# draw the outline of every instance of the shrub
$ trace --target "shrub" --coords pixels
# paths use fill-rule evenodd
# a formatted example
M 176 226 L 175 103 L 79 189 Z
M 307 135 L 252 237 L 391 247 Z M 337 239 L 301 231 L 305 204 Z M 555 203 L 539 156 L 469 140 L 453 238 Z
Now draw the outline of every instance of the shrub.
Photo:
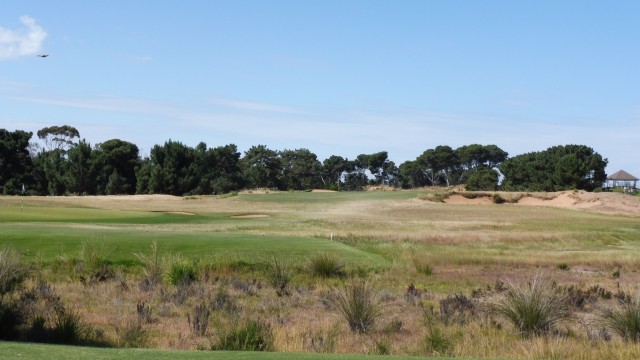
M 502 204 L 506 202 L 506 201 L 500 194 L 496 193 L 495 192 L 492 196 L 492 199 L 493 203 L 498 204 Z
M 145 304 L 144 302 L 139 302 L 136 306 L 137 319 L 139 324 L 148 324 L 152 322 L 152 311 L 150 306 Z
M 605 328 L 607 328 L 620 336 L 626 341 L 631 341 L 635 343 L 639 342 L 640 338 L 640 300 L 637 298 L 627 302 L 620 302 L 616 308 L 604 311 L 600 316 L 600 321 Z
M 123 329 L 117 329 L 118 339 L 118 343 L 119 347 L 130 348 L 142 348 L 147 346 L 149 339 L 149 332 L 144 328 L 142 323 L 133 321 L 128 323 Z
M 423 274 L 427 276 L 429 276 L 433 275 L 433 269 L 431 265 L 427 262 L 423 260 L 418 258 L 414 258 L 413 261 L 414 266 L 417 272 Z
M 476 304 L 473 300 L 468 298 L 463 294 L 457 294 L 453 295 L 450 295 L 439 301 L 440 319 L 445 325 L 454 322 L 460 324 L 465 324 L 471 318 L 475 317 L 477 311 Z
M 498 295 L 490 301 L 489 306 L 490 310 L 495 314 L 511 322 L 517 330 L 526 336 L 534 335 L 538 336 L 546 334 L 562 321 L 567 319 L 572 316 L 570 305 L 567 296 L 557 293 L 555 287 L 548 284 L 539 276 L 535 276 L 530 283 L 525 286 L 515 285 L 510 286 L 508 290 Z
M 139 253 L 135 254 L 135 255 L 142 264 L 144 268 L 143 272 L 144 276 L 145 288 L 153 288 L 155 285 L 159 284 L 162 278 L 163 268 L 163 263 L 159 256 L 157 243 L 158 242 L 154 241 L 151 246 L 151 252 L 148 254 Z
M 168 277 L 169 283 L 175 286 L 182 285 L 190 285 L 196 278 L 196 269 L 194 265 L 185 261 L 179 261 L 172 264 L 169 270 Z
M 441 327 L 437 326 L 436 327 L 434 314 L 430 311 L 425 311 L 424 316 L 424 321 L 427 328 L 427 332 L 424 339 L 424 349 L 426 354 L 431 355 L 435 354 L 442 355 L 450 355 L 453 349 L 454 345 L 453 339 L 452 339 L 445 333 Z
M 568 264 L 566 263 L 561 263 L 557 265 L 557 267 L 559 270 L 568 271 L 570 268 Z
M 194 308 L 193 317 L 193 321 L 191 325 L 194 333 L 199 336 L 204 336 L 208 327 L 210 311 L 209 307 L 202 303 Z M 188 321 L 191 323 L 191 316 Z
M 0 340 L 14 340 L 19 338 L 20 334 L 19 328 L 25 321 L 24 315 L 19 307 L 13 303 L 0 301 Z
M 333 310 L 346 320 L 350 328 L 353 332 L 366 333 L 371 330 L 376 320 L 382 316 L 385 305 L 379 298 L 377 291 L 367 282 L 361 279 L 353 279 L 348 283 L 344 284 L 340 287 L 333 287 L 331 290 L 331 295 L 328 299 L 329 303 Z
M 467 181 L 465 186 L 466 190 L 471 191 L 492 191 L 497 189 L 499 179 L 499 175 L 497 171 L 486 167 L 483 167 L 478 170 L 472 173 L 469 177 Z
M 55 318 L 53 326 L 51 330 L 51 342 L 58 344 L 65 344 L 69 345 L 76 344 L 82 344 L 88 342 L 91 331 L 90 327 L 81 320 L 80 316 L 73 312 L 63 311 L 59 311 Z
M 25 267 L 21 264 L 21 260 L 19 254 L 9 246 L 5 246 L 0 252 L 0 298 L 6 294 L 13 292 L 18 287 L 22 284 L 26 276 Z
M 344 262 L 337 256 L 330 253 L 323 252 L 318 254 L 311 257 L 308 262 L 307 267 L 313 276 L 322 277 L 322 278 L 339 277 L 344 274 Z
M 271 259 L 265 262 L 265 275 L 270 285 L 275 289 L 277 296 L 286 296 L 290 295 L 289 284 L 293 276 L 293 272 L 288 265 L 278 261 L 276 257 L 272 257 Z
M 218 329 L 219 331 L 217 342 L 212 346 L 212 350 L 250 351 L 274 351 L 273 335 L 271 328 L 267 323 L 254 320 L 250 320 L 245 322 L 240 322 L 232 321 L 228 329 Z

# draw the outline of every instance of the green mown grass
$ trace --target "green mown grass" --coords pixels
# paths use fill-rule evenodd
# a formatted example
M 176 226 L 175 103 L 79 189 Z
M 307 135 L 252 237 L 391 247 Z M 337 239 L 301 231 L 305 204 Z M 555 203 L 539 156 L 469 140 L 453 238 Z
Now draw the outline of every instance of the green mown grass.
M 62 224 L 6 224 L 2 226 L 3 235 L 0 239 L 0 246 L 10 245 L 29 259 L 36 259 L 48 261 L 60 256 L 73 257 L 78 255 L 84 242 L 101 242 L 109 249 L 108 260 L 117 263 L 124 263 L 136 259 L 134 253 L 148 252 L 151 242 L 156 241 L 161 254 L 179 255 L 188 259 L 224 258 L 230 260 L 255 262 L 264 257 L 274 256 L 283 257 L 294 263 L 302 263 L 308 256 L 321 252 L 330 252 L 339 255 L 355 265 L 362 264 L 374 267 L 384 265 L 385 261 L 382 257 L 338 242 L 332 242 L 326 239 L 279 236 L 265 236 L 237 233 L 174 231 L 169 230 L 155 231 L 151 228 L 147 230 L 112 227 L 74 227 Z
M 210 359 L 214 360 L 227 359 L 283 360 L 370 360 L 382 359 L 403 360 L 421 359 L 440 360 L 446 359 L 439 357 L 387 356 L 331 354 L 303 353 L 259 352 L 207 351 L 175 351 L 140 349 L 116 349 L 81 347 L 7 342 L 0 342 L 0 359 L 52 359 L 79 360 L 92 359 L 96 360 L 109 359 L 136 359 L 143 360 L 180 359 Z
M 289 204 L 293 204 L 303 202 L 306 204 L 327 204 L 351 201 L 363 201 L 380 200 L 380 201 L 413 199 L 417 197 L 418 191 L 369 191 L 365 192 L 284 192 L 264 194 L 243 194 L 235 198 L 239 201 L 254 202 L 265 202 Z

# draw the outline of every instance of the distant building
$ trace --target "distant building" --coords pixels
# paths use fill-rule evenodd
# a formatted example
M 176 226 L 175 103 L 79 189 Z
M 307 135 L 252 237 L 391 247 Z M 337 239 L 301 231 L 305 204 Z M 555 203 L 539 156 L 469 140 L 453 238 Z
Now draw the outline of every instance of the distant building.
M 637 189 L 637 183 L 639 179 L 623 170 L 621 170 L 613 174 L 608 177 L 605 186 L 607 188 L 614 189 L 633 190 Z

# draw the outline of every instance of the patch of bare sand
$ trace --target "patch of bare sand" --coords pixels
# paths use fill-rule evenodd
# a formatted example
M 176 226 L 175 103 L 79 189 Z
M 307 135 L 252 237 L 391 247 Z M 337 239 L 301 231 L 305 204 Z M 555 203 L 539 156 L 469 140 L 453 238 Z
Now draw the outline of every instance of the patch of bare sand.
M 236 215 L 232 215 L 228 217 L 233 218 L 240 219 L 255 218 L 265 218 L 270 217 L 270 215 L 264 214 L 240 214 Z
M 561 192 L 516 193 L 504 192 L 496 192 L 505 200 L 507 204 L 511 203 L 520 206 L 541 206 L 591 211 L 595 212 L 633 216 L 640 216 L 640 197 L 619 193 L 602 192 L 598 193 L 582 191 L 565 191 Z M 482 192 L 476 192 L 474 198 L 470 198 L 466 197 L 461 194 L 452 194 L 443 201 L 447 204 L 474 205 L 489 205 L 494 203 L 492 197 L 494 193 Z
M 321 189 L 312 189 L 311 192 L 322 193 L 332 193 L 337 192 L 333 190 Z
M 545 206 L 578 209 L 606 213 L 618 214 L 636 216 L 640 216 L 640 197 L 617 193 L 594 193 L 582 191 L 564 191 L 566 192 L 551 193 L 531 194 L 523 197 L 517 203 L 518 205 L 533 206 Z

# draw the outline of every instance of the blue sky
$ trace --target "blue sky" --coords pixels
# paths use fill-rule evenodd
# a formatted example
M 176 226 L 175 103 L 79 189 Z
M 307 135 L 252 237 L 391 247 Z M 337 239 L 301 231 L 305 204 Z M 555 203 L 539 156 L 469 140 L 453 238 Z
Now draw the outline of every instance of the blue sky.
M 585 144 L 609 159 L 608 173 L 624 169 L 640 177 L 640 38 L 640 1 L 410 1 L 354 0 L 262 1 L 21 1 L 4 2 L 0 15 L 0 128 L 36 131 L 44 126 L 73 124 L 92 145 L 115 137 L 136 143 L 145 155 L 153 145 L 172 139 L 194 146 L 202 140 L 211 147 L 234 143 L 244 152 L 252 145 L 264 144 L 273 149 L 309 148 L 322 160 L 332 154 L 348 157 L 385 150 L 396 164 L 414 159 L 425 150 L 439 145 L 496 144 L 513 156 L 557 145 Z M 43 52 L 51 55 L 45 59 L 34 55 Z

